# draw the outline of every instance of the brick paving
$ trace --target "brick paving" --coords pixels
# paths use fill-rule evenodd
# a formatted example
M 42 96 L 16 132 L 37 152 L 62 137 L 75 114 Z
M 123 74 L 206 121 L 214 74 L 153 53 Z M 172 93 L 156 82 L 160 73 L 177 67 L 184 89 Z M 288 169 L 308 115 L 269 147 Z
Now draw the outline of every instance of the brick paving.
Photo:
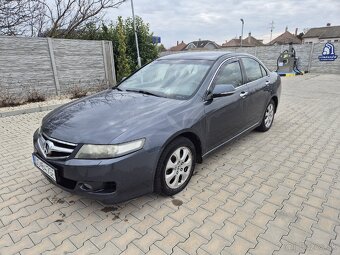
M 95 253 L 108 254 L 257 254 L 340 254 L 340 248 L 340 89 L 339 75 L 309 75 L 284 79 L 281 103 L 272 129 L 266 133 L 253 132 L 222 148 L 207 158 L 203 164 L 197 166 L 196 171 L 188 187 L 177 196 L 166 198 L 152 194 L 120 204 L 109 206 L 65 192 L 49 183 L 31 163 L 32 134 L 39 125 L 46 112 L 0 118 L 0 254 L 60 254 L 64 253 L 87 254 Z

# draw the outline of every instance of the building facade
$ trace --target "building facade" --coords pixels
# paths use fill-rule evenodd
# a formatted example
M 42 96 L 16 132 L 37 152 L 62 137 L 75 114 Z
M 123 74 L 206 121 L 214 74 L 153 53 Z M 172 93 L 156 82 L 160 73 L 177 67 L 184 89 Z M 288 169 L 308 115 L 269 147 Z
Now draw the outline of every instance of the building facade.
M 309 29 L 306 34 L 302 37 L 304 45 L 305 44 L 319 43 L 334 42 L 340 42 L 340 26 L 332 26 L 329 22 L 326 27 L 322 27 L 314 28 Z

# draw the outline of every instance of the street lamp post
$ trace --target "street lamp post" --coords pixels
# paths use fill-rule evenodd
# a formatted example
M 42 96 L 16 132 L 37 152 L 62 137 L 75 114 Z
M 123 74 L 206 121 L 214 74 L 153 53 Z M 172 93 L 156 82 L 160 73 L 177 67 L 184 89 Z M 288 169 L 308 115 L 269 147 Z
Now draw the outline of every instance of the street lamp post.
M 244 26 L 244 22 L 243 18 L 240 19 L 242 23 L 241 35 L 240 46 L 241 47 L 242 47 L 243 33 Z
M 139 49 L 138 38 L 136 28 L 136 24 L 135 20 L 134 9 L 133 0 L 131 0 L 132 16 L 133 20 L 133 24 L 135 36 L 135 40 L 137 53 L 137 57 L 138 67 L 141 68 L 141 61 Z

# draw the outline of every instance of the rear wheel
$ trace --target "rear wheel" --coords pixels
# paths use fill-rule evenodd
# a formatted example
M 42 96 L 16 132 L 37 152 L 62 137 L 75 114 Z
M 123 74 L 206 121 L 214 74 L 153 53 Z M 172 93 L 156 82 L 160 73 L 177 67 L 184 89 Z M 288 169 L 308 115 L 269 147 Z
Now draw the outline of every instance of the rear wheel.
M 272 99 L 267 106 L 265 113 L 262 120 L 261 125 L 256 129 L 263 132 L 264 132 L 268 131 L 271 127 L 274 120 L 275 112 L 275 103 Z
M 195 167 L 196 157 L 196 153 L 194 144 L 188 139 L 184 137 L 179 137 L 168 145 L 165 149 L 161 156 L 158 166 L 156 174 L 155 184 L 155 188 L 156 192 L 161 194 L 170 196 L 178 193 L 185 188 L 190 180 L 193 173 Z

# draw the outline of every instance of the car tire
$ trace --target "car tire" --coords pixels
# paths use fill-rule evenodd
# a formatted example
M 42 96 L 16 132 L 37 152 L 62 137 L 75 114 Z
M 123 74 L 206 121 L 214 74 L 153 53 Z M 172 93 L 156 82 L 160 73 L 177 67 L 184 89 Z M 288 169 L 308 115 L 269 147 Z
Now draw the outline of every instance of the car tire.
M 195 168 L 196 158 L 196 152 L 194 144 L 188 139 L 184 137 L 179 137 L 170 143 L 164 150 L 160 158 L 156 172 L 155 181 L 155 191 L 159 194 L 169 196 L 176 194 L 183 190 L 187 185 L 191 178 Z
M 271 127 L 273 123 L 274 119 L 275 113 L 276 108 L 275 103 L 272 99 L 267 106 L 262 120 L 261 125 L 256 129 L 259 131 L 264 132 L 268 131 Z

